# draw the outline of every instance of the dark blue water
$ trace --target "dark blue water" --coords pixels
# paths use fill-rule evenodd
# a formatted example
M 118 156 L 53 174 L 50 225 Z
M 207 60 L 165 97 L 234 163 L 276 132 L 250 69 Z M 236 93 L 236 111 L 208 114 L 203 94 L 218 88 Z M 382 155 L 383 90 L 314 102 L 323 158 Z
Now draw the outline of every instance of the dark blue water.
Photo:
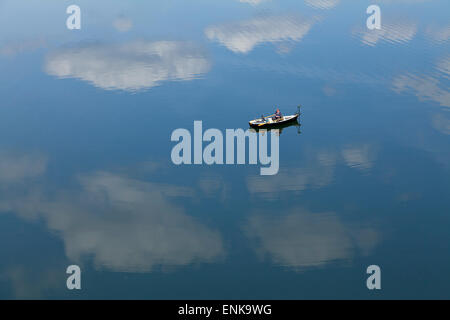
M 136 2 L 112 1 L 76 1 L 81 9 L 81 30 L 66 29 L 66 9 L 72 2 L 1 0 L 0 9 L 0 298 L 87 298 L 202 299 L 419 298 L 450 298 L 450 8 L 449 1 L 388 1 L 312 0 L 299 1 L 253 0 Z M 174 165 L 171 160 L 171 132 L 180 127 L 193 132 L 194 120 L 202 120 L 204 129 L 248 129 L 248 120 L 270 113 L 278 106 L 284 114 L 293 114 L 301 103 L 300 126 L 285 127 L 280 134 L 280 170 L 276 176 L 260 176 L 260 165 Z M 66 266 L 78 264 L 82 271 L 82 290 L 66 289 Z M 366 8 L 373 3 L 381 7 L 382 29 L 371 31 L 366 28 Z M 367 290 L 367 267 L 373 264 L 380 266 L 382 290 Z

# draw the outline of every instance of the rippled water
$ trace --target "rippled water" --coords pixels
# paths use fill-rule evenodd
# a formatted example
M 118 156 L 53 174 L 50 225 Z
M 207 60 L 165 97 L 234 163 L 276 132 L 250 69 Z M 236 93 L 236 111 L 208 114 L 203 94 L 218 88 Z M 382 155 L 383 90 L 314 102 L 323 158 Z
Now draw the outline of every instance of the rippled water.
M 256 298 L 450 298 L 450 234 L 450 4 L 446 1 L 373 1 L 327 0 L 284 1 L 268 0 L 174 1 L 155 3 L 112 1 L 77 1 L 82 13 L 82 30 L 66 29 L 66 2 L 2 0 L 0 4 L 0 182 L 0 298 Z M 193 131 L 194 120 L 203 120 L 203 128 L 247 129 L 249 120 L 272 112 L 277 105 L 284 114 L 294 113 L 298 104 L 302 104 L 301 126 L 285 126 L 280 135 L 280 170 L 276 176 L 260 176 L 259 165 L 174 165 L 171 160 L 171 132 L 179 127 Z M 82 271 L 82 289 L 74 292 L 66 289 L 66 266 L 78 264 Z M 382 16 L 382 30 L 366 29 L 366 7 L 378 3 Z M 373 263 L 381 267 L 382 290 L 368 291 L 366 268 Z

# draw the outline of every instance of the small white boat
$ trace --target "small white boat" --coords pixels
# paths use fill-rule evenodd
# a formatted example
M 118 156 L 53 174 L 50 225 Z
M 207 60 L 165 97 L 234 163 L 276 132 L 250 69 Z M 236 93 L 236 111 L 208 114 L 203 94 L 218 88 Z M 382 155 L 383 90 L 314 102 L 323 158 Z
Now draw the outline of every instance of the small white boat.
M 250 127 L 257 128 L 273 127 L 289 123 L 290 122 L 296 121 L 300 114 L 300 107 L 299 105 L 298 110 L 294 115 L 290 115 L 279 117 L 281 118 L 275 119 L 273 116 L 275 115 L 265 116 L 260 117 L 262 118 L 252 120 L 250 121 L 249 122 Z

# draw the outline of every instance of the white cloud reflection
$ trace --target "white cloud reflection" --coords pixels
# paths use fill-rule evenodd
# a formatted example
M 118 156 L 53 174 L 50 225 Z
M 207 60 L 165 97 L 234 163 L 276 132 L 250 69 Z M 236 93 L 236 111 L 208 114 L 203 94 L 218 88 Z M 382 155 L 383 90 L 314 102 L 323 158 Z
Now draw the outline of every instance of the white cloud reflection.
M 173 266 L 184 265 L 198 261 L 210 262 L 222 254 L 222 244 L 220 235 L 197 222 L 192 218 L 184 214 L 182 209 L 168 201 L 167 197 L 180 196 L 187 196 L 191 194 L 190 189 L 135 180 L 109 173 L 102 172 L 80 178 L 84 192 L 79 198 L 87 198 L 88 202 L 80 205 L 78 201 L 62 199 L 43 205 L 44 215 L 50 229 L 57 231 L 63 237 L 68 257 L 78 262 L 82 256 L 93 256 L 95 264 L 117 271 L 150 271 L 154 266 L 163 265 Z
M 441 133 L 446 135 L 450 135 L 450 115 L 447 111 L 447 113 L 440 113 L 433 115 L 432 120 L 432 125 L 435 129 Z
M 72 261 L 80 263 L 87 257 L 91 257 L 96 266 L 114 271 L 135 272 L 147 272 L 158 266 L 180 266 L 198 262 L 212 262 L 221 257 L 224 251 L 220 234 L 185 213 L 182 207 L 173 203 L 173 199 L 191 197 L 194 191 L 190 188 L 138 180 L 110 172 L 98 172 L 80 176 L 78 180 L 80 189 L 61 191 L 50 198 L 39 184 L 30 183 L 30 177 L 35 178 L 45 173 L 45 163 L 40 156 L 26 156 L 0 155 L 0 212 L 14 212 L 26 220 L 42 219 L 51 231 L 57 234 L 63 240 L 67 257 Z M 17 190 L 17 183 L 24 180 L 28 183 Z
M 28 39 L 21 41 L 15 41 L 3 43 L 0 47 L 0 54 L 6 56 L 15 56 L 22 53 L 36 50 L 48 46 L 47 40 L 42 37 L 37 38 Z
M 400 93 L 406 92 L 415 94 L 419 100 L 426 100 L 433 101 L 444 107 L 450 108 L 450 93 L 448 80 L 450 79 L 450 56 L 447 56 L 442 59 L 438 60 L 433 68 L 435 71 L 427 74 L 415 73 L 410 73 L 410 72 L 394 77 L 392 84 L 392 88 L 395 92 Z
M 342 151 L 342 156 L 349 167 L 358 169 L 365 172 L 372 168 L 374 160 L 376 155 L 373 147 L 367 144 L 363 144 L 365 145 L 349 146 L 345 147 Z
M 305 0 L 305 3 L 310 6 L 314 8 L 321 9 L 325 9 L 325 10 L 334 8 L 338 3 L 339 5 L 340 0 Z
M 12 184 L 16 184 L 25 183 L 31 179 L 41 176 L 46 171 L 47 159 L 45 156 L 38 154 L 20 154 L 3 151 L 0 151 L 0 186 L 9 186 Z
M 426 30 L 426 34 L 432 41 L 437 43 L 438 44 L 444 43 L 450 40 L 450 25 L 446 25 L 448 26 L 439 27 L 435 26 L 429 26 Z
M 421 100 L 430 100 L 436 102 L 442 106 L 450 107 L 450 93 L 445 85 L 442 84 L 439 79 L 429 75 L 420 76 L 410 73 L 398 76 L 393 80 L 393 90 L 398 93 L 405 92 L 411 92 L 417 96 Z
M 428 2 L 432 1 L 434 0 L 375 0 L 375 2 L 384 3 L 392 4 L 393 3 L 401 3 L 412 4 L 416 4 Z
M 247 186 L 250 194 L 260 195 L 265 198 L 271 200 L 277 199 L 282 193 L 289 192 L 293 192 L 297 193 L 307 189 L 311 189 L 323 187 L 331 183 L 333 179 L 334 171 L 334 167 L 330 166 L 317 167 L 280 169 L 279 173 L 269 178 L 261 176 L 251 176 L 247 178 Z
M 239 2 L 243 3 L 247 3 L 253 5 L 257 5 L 263 2 L 267 1 L 269 0 L 239 0 Z
M 417 26 L 414 22 L 398 21 L 393 23 L 387 22 L 383 22 L 380 30 L 369 30 L 366 28 L 358 29 L 354 31 L 354 34 L 361 38 L 361 42 L 369 46 L 374 46 L 381 42 L 386 42 L 394 44 L 402 44 L 411 41 L 414 37 L 417 31 Z
M 450 55 L 440 60 L 436 65 L 436 69 L 443 74 L 443 76 L 447 78 L 448 79 L 450 79 Z
M 318 267 L 333 262 L 349 259 L 357 252 L 366 255 L 374 248 L 379 241 L 379 235 L 374 229 L 348 225 L 343 223 L 334 212 L 311 213 L 303 209 L 294 209 L 283 216 L 254 215 L 250 218 L 246 229 L 248 236 L 258 243 L 257 250 L 264 256 L 268 256 L 277 265 L 293 268 L 301 272 L 304 268 Z
M 58 268 L 45 266 L 47 267 L 43 270 L 39 270 L 39 266 L 28 264 L 26 266 L 20 265 L 14 265 L 7 268 L 3 271 L 0 271 L 0 281 L 3 278 L 8 279 L 10 284 L 12 293 L 15 299 L 45 299 L 49 291 L 53 290 L 56 288 L 61 288 L 61 283 L 65 283 L 66 280 L 65 275 L 60 271 L 67 267 L 62 265 Z
M 373 166 L 377 155 L 377 151 L 375 146 L 366 143 L 364 144 L 352 144 L 341 147 L 341 150 L 321 150 L 311 152 L 312 158 L 308 159 L 303 167 L 291 167 L 281 168 L 278 174 L 273 176 L 264 176 L 254 175 L 247 177 L 247 188 L 250 194 L 262 197 L 268 200 L 274 200 L 284 195 L 288 192 L 299 193 L 305 190 L 312 189 L 322 188 L 333 183 L 336 164 L 342 163 L 365 174 L 369 173 Z
M 83 80 L 103 89 L 110 90 L 117 89 L 131 91 L 146 89 L 159 85 L 162 81 L 177 80 L 191 80 L 199 77 L 210 70 L 210 63 L 200 48 L 191 43 L 168 41 L 151 42 L 147 41 L 136 41 L 118 45 L 94 44 L 71 48 L 60 49 L 48 55 L 45 64 L 45 70 L 48 74 L 62 78 L 75 78 Z
M 120 32 L 125 32 L 129 31 L 132 27 L 133 25 L 132 20 L 123 16 L 120 16 L 114 20 L 113 25 L 116 30 Z
M 392 89 L 398 93 L 411 93 L 416 95 L 419 100 L 426 101 L 433 101 L 444 107 L 450 108 L 450 93 L 448 80 L 450 79 L 450 56 L 447 56 L 437 61 L 434 67 L 435 72 L 429 72 L 428 74 L 414 73 L 409 72 L 395 77 L 392 82 Z
M 265 17 L 259 17 L 249 20 L 217 26 L 211 26 L 205 29 L 205 33 L 208 39 L 219 42 L 230 50 L 236 53 L 247 53 L 253 50 L 255 46 L 265 43 L 298 42 L 307 34 L 317 19 L 308 19 L 292 16 L 269 16 Z

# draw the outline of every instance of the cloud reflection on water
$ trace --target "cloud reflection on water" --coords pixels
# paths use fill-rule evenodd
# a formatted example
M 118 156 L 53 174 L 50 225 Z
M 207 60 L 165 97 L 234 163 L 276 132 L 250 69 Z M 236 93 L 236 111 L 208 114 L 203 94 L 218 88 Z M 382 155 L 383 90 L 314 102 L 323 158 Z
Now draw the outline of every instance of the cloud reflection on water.
M 335 168 L 337 164 L 342 163 L 367 175 L 373 167 L 377 152 L 376 148 L 369 144 L 365 143 L 363 144 L 349 144 L 342 147 L 341 150 L 326 150 L 316 151 L 310 160 L 302 167 L 290 167 L 280 168 L 279 174 L 272 176 L 262 176 L 254 175 L 247 177 L 247 188 L 250 194 L 259 196 L 269 200 L 275 200 L 287 192 L 298 193 L 305 190 L 321 188 L 331 184 L 334 179 Z
M 369 30 L 366 28 L 357 29 L 352 33 L 360 38 L 362 43 L 369 46 L 376 46 L 380 42 L 385 42 L 393 44 L 403 44 L 408 42 L 412 40 L 416 34 L 417 30 L 417 25 L 413 22 L 402 21 L 390 22 L 383 22 L 380 30 Z
M 28 220 L 43 219 L 50 230 L 62 238 L 67 256 L 70 260 L 81 263 L 85 257 L 91 257 L 96 266 L 114 271 L 133 272 L 147 272 L 158 266 L 180 266 L 198 262 L 212 262 L 222 256 L 224 251 L 220 234 L 199 222 L 184 212 L 183 208 L 173 203 L 171 199 L 192 197 L 194 191 L 190 188 L 133 179 L 122 175 L 109 172 L 96 172 L 79 176 L 79 189 L 62 191 L 48 197 L 40 185 L 29 180 L 45 173 L 45 163 L 41 156 L 18 156 L 0 154 L 0 185 L 2 192 L 0 199 L 0 211 L 16 212 L 20 217 Z M 14 186 L 23 181 L 27 182 L 18 191 Z
M 398 93 L 407 92 L 411 92 L 417 96 L 421 100 L 430 100 L 436 102 L 440 105 L 446 107 L 450 107 L 450 92 L 448 91 L 448 87 L 443 84 L 439 79 L 431 75 L 423 75 L 423 76 L 410 73 L 405 73 L 407 74 L 400 75 L 394 78 L 393 83 L 393 90 Z
M 352 226 L 343 223 L 335 213 L 329 212 L 312 213 L 306 210 L 299 208 L 290 210 L 285 216 L 253 215 L 249 220 L 246 229 L 248 236 L 258 243 L 257 251 L 264 256 L 268 256 L 275 264 L 296 269 L 298 271 L 302 271 L 306 268 L 323 266 L 328 263 L 350 259 L 358 251 L 364 255 L 369 254 L 379 241 L 380 236 L 377 231 L 371 228 Z
M 450 55 L 440 60 L 436 65 L 436 69 L 444 75 L 442 76 L 450 80 Z
M 247 53 L 253 50 L 257 46 L 264 43 L 299 42 L 310 30 L 312 26 L 316 23 L 317 19 L 309 19 L 288 15 L 283 16 L 271 16 L 257 17 L 249 20 L 227 24 L 207 27 L 204 32 L 210 40 L 219 42 L 230 50 L 236 53 Z
M 270 1 L 268 0 L 239 0 L 239 2 L 243 3 L 247 3 L 253 5 L 257 5 L 265 1 Z
M 20 41 L 11 41 L 4 43 L 0 46 L 0 55 L 9 56 L 15 56 L 22 53 L 27 52 L 33 51 L 48 46 L 47 40 L 43 37 L 27 39 Z
M 0 151 L 0 187 L 7 187 L 13 184 L 17 184 L 26 183 L 30 179 L 41 176 L 45 172 L 47 164 L 47 158 L 40 154 L 21 154 L 3 151 Z
M 338 5 L 340 1 L 341 0 L 305 0 L 305 3 L 310 6 L 314 8 L 320 9 L 324 9 L 326 10 L 331 9 Z
M 426 30 L 426 34 L 428 35 L 429 39 L 438 44 L 442 44 L 450 40 L 450 25 L 439 27 L 432 25 L 433 26 L 429 26 Z
M 436 71 L 425 74 L 408 72 L 394 77 L 392 84 L 392 88 L 395 92 L 400 93 L 407 92 L 415 94 L 420 100 L 428 100 L 433 101 L 444 107 L 450 108 L 450 60 L 450 56 L 447 55 L 436 62 L 433 69 Z
M 104 172 L 100 172 L 80 178 L 83 192 L 79 197 L 89 199 L 81 205 L 76 201 L 64 198 L 44 205 L 44 215 L 50 228 L 59 232 L 64 240 L 68 257 L 76 261 L 80 260 L 82 256 L 92 255 L 96 264 L 116 271 L 133 271 L 142 272 L 149 271 L 154 267 L 160 265 L 174 266 L 185 265 L 198 261 L 211 262 L 221 254 L 223 249 L 220 235 L 197 222 L 192 218 L 184 214 L 183 210 L 168 201 L 168 197 L 190 196 L 192 190 L 173 186 L 135 180 Z
M 350 145 L 345 147 L 342 151 L 342 155 L 346 163 L 349 167 L 358 169 L 363 172 L 366 172 L 372 168 L 375 157 L 376 156 L 374 148 L 370 144 L 357 145 L 359 146 Z
M 110 90 L 117 90 L 134 91 L 146 89 L 159 85 L 162 81 L 179 80 L 192 80 L 200 77 L 210 70 L 210 63 L 202 49 L 192 43 L 169 41 L 159 41 L 155 42 L 143 41 L 135 41 L 127 43 L 110 45 L 106 44 L 97 44 L 81 45 L 77 47 L 60 49 L 50 53 L 46 58 L 45 70 L 48 74 L 61 78 L 74 78 L 83 80 L 103 89 Z
M 450 116 L 449 112 L 443 113 L 438 113 L 432 116 L 432 127 L 441 133 L 446 135 L 450 135 Z
M 113 25 L 116 30 L 120 32 L 125 32 L 129 31 L 132 27 L 133 25 L 132 20 L 122 15 L 118 17 L 113 21 Z

